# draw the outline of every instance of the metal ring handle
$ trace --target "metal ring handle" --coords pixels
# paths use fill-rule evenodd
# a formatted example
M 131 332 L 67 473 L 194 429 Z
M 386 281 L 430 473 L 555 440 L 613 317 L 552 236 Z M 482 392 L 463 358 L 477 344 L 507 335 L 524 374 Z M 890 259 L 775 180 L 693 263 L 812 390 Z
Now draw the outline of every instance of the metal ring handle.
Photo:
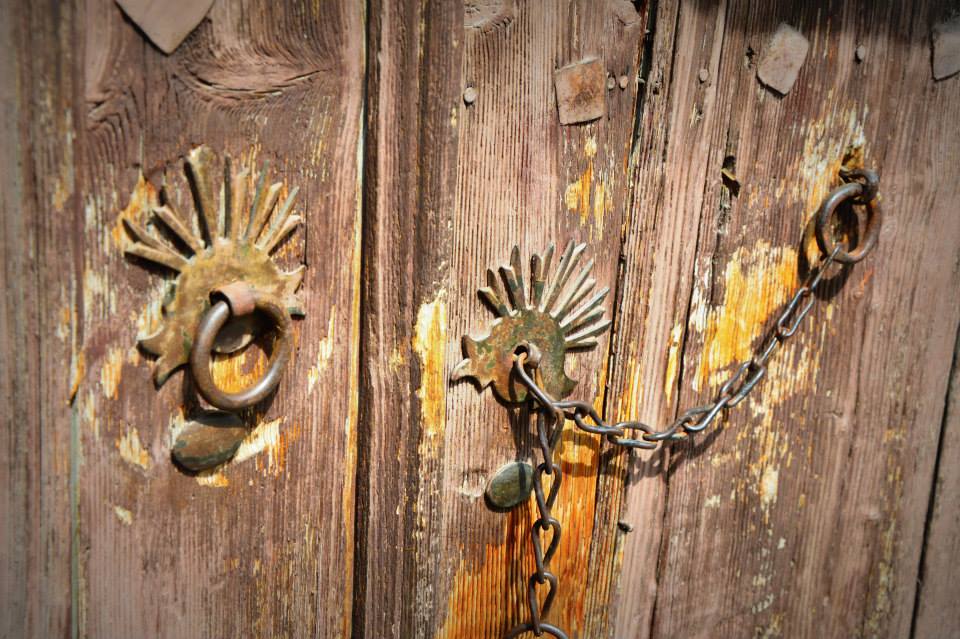
M 213 406 L 226 411 L 237 411 L 257 404 L 275 390 L 281 379 L 283 371 L 291 353 L 291 319 L 287 311 L 272 298 L 250 288 L 251 303 L 235 308 L 225 300 L 217 301 L 201 318 L 196 330 L 195 340 L 190 354 L 190 365 L 193 378 L 202 397 Z M 210 371 L 210 356 L 218 333 L 231 316 L 241 316 L 252 312 L 254 308 L 264 312 L 272 321 L 275 326 L 277 337 L 267 372 L 257 382 L 245 389 L 234 393 L 227 393 L 217 386 Z
M 857 246 L 840 248 L 834 256 L 835 261 L 846 264 L 853 264 L 863 259 L 876 245 L 882 221 L 882 213 L 873 198 L 876 194 L 877 177 L 873 172 L 859 171 L 850 173 L 851 176 L 864 178 L 867 183 L 853 182 L 842 185 L 829 194 L 823 203 L 816 219 L 816 238 L 818 246 L 824 255 L 833 255 L 837 247 L 831 231 L 828 226 L 838 206 L 849 199 L 866 207 L 866 227 L 864 236 Z
M 545 633 L 557 639 L 568 639 L 568 636 L 557 626 L 547 623 L 540 623 L 539 627 L 541 632 L 537 634 L 535 625 L 531 623 L 524 623 L 513 628 L 503 639 L 514 639 L 528 633 L 541 636 Z

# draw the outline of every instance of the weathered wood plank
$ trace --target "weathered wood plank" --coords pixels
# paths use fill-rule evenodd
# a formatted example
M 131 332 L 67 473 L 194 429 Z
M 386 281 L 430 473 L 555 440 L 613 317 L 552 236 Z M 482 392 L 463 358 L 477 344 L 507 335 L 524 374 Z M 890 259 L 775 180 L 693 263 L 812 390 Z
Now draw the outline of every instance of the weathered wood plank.
M 928 517 L 922 563 L 918 579 L 915 618 L 911 632 L 912 638 L 960 636 L 960 617 L 956 614 L 960 606 L 960 590 L 956 587 L 955 560 L 960 554 L 960 467 L 955 463 L 960 453 L 960 363 L 958 359 L 960 344 L 959 340 L 954 352 L 953 367 L 944 415 L 937 469 Z
M 627 536 L 616 636 L 905 636 L 909 631 L 925 511 L 958 313 L 956 263 L 960 224 L 955 214 L 958 164 L 943 161 L 957 155 L 957 84 L 934 84 L 929 71 L 928 14 L 943 7 L 845 3 L 838 6 L 730 3 L 683 4 L 677 13 L 671 93 L 664 117 L 671 125 L 666 154 L 665 207 L 683 201 L 679 220 L 669 215 L 628 233 L 624 304 L 612 394 L 629 398 L 634 417 L 669 422 L 672 395 L 682 407 L 704 402 L 742 358 L 796 284 L 803 228 L 831 184 L 849 146 L 883 174 L 882 190 L 888 217 L 879 249 L 821 301 L 804 331 L 778 355 L 763 387 L 715 432 L 638 467 L 638 481 L 630 488 L 623 516 L 629 524 L 650 529 Z M 757 83 L 752 58 L 782 20 L 795 25 L 812 43 L 797 84 L 785 98 L 776 98 Z M 634 222 L 639 225 L 655 198 L 644 194 L 657 177 L 639 170 Z M 734 157 L 740 194 L 723 187 L 720 169 Z M 630 350 L 654 358 L 638 370 L 631 367 Z M 656 573 L 650 569 L 651 547 L 661 548 Z M 862 43 L 867 54 L 862 65 L 854 61 L 854 49 Z M 648 249 L 650 236 L 673 239 Z M 660 321 L 660 336 L 643 337 Z M 651 285 L 640 279 L 653 270 Z
M 168 58 L 147 43 L 110 0 L 86 5 L 87 44 L 83 65 L 85 108 L 82 137 L 85 227 L 83 348 L 88 370 L 78 393 L 83 459 L 80 476 L 82 554 L 79 577 L 84 607 L 78 630 L 81 636 L 191 636 L 340 637 L 350 635 L 359 328 L 360 148 L 364 58 L 362 7 L 351 1 L 302 6 L 261 2 L 217 3 L 197 30 Z M 202 143 L 255 172 L 268 160 L 270 177 L 301 188 L 295 208 L 306 222 L 279 251 L 284 265 L 308 264 L 302 291 L 309 302 L 305 319 L 295 322 L 296 351 L 274 400 L 252 419 L 258 426 L 232 464 L 208 476 L 192 477 L 176 469 L 169 456 L 175 429 L 199 406 L 184 373 L 178 373 L 157 392 L 151 378 L 152 362 L 136 349 L 136 336 L 158 325 L 158 299 L 168 281 L 160 270 L 123 256 L 119 212 L 149 188 L 166 184 L 174 207 L 193 225 L 195 214 L 181 163 L 191 148 Z M 254 348 L 214 366 L 221 383 L 242 386 L 258 373 L 261 357 Z M 136 191 L 141 170 L 147 181 Z
M 78 204 L 75 187 L 74 76 L 74 9 L 54 3 L 31 3 L 4 3 L 0 10 L 0 44 L 5 52 L 0 63 L 0 92 L 3 116 L 0 120 L 0 257 L 4 295 L 0 305 L 0 399 L 5 413 L 0 421 L 4 439 L 0 456 L 0 592 L 4 612 L 0 614 L 0 637 L 67 637 L 76 611 L 71 582 L 74 489 L 72 476 L 78 460 L 71 442 L 72 425 L 71 388 L 79 362 L 75 358 L 78 330 L 76 318 L 78 283 L 74 270 L 79 253 L 76 233 Z
M 462 358 L 460 335 L 482 333 L 492 317 L 476 296 L 488 269 L 507 261 L 513 243 L 521 245 L 524 262 L 551 241 L 586 240 L 597 263 L 594 276 L 604 285 L 615 282 L 621 227 L 627 204 L 627 172 L 636 90 L 637 61 L 644 20 L 629 2 L 572 2 L 550 7 L 503 2 L 452 8 L 429 5 L 422 16 L 415 3 L 371 8 L 371 59 L 379 61 L 371 73 L 368 146 L 377 156 L 368 163 L 367 265 L 365 280 L 365 418 L 369 440 L 360 447 L 370 481 L 362 500 L 368 520 L 364 540 L 366 636 L 429 637 L 497 637 L 527 614 L 522 593 L 531 567 L 528 531 L 532 512 L 526 507 L 507 515 L 488 511 L 481 496 L 485 481 L 504 461 L 532 455 L 529 433 L 518 432 L 520 416 L 469 384 L 449 385 L 449 371 Z M 577 632 L 587 626 L 588 570 L 604 570 L 591 564 L 597 473 L 597 439 L 570 432 L 564 444 L 563 462 L 567 473 L 557 510 L 566 531 L 554 564 L 562 583 L 554 619 Z M 615 79 L 627 75 L 626 88 L 606 92 L 608 117 L 590 125 L 560 127 L 552 78 L 555 68 L 598 56 Z M 580 380 L 577 395 L 591 399 L 603 384 L 605 348 L 573 357 L 570 376 Z M 383 560 L 402 552 L 394 574 L 379 574 Z M 476 98 L 466 105 L 461 96 L 467 87 L 475 88 Z M 385 480 L 399 475 L 398 486 Z

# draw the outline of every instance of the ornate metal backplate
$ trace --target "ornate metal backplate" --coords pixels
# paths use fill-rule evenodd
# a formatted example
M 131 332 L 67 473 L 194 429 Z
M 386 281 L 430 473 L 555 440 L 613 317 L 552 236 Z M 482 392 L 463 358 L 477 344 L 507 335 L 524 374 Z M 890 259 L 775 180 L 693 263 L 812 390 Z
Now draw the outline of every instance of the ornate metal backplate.
M 555 247 L 552 243 L 543 255 L 533 254 L 530 263 L 530 284 L 528 290 L 524 280 L 519 248 L 514 246 L 509 264 L 500 267 L 499 276 L 490 268 L 487 272 L 487 286 L 478 290 L 481 298 L 488 303 L 497 316 L 491 325 L 487 336 L 479 338 L 463 337 L 463 347 L 467 358 L 460 362 L 451 374 L 454 381 L 467 377 L 475 379 L 482 389 L 491 384 L 499 397 L 508 402 L 523 402 L 527 397 L 526 389 L 511 378 L 515 355 L 519 348 L 532 345 L 539 351 L 541 358 L 537 369 L 542 379 L 543 388 L 555 398 L 567 397 L 577 384 L 565 374 L 564 364 L 566 353 L 572 349 L 588 348 L 596 345 L 596 337 L 605 331 L 612 322 L 603 319 L 605 310 L 601 305 L 610 291 L 607 287 L 590 296 L 597 282 L 589 276 L 594 264 L 592 259 L 574 276 L 587 245 L 570 242 L 565 249 L 554 274 L 550 274 Z
M 260 172 L 253 182 L 247 168 L 232 174 L 228 162 L 224 163 L 222 188 L 214 188 L 213 153 L 204 145 L 189 152 L 186 163 L 187 175 L 191 183 L 198 225 L 195 230 L 168 202 L 162 205 L 154 200 L 124 214 L 123 221 L 133 240 L 125 248 L 126 252 L 177 272 L 179 276 L 165 297 L 162 309 L 162 325 L 156 333 L 140 340 L 142 348 L 159 357 L 154 370 L 155 383 L 160 387 L 176 368 L 188 362 L 197 325 L 201 316 L 210 306 L 210 293 L 219 287 L 241 280 L 281 301 L 290 314 L 303 315 L 295 293 L 303 278 L 304 266 L 285 273 L 274 261 L 271 255 L 283 239 L 301 223 L 301 217 L 290 214 L 298 188 L 291 189 L 281 205 L 277 206 L 284 185 L 280 181 L 265 188 L 266 170 Z M 248 342 L 254 329 L 249 325 L 233 326 L 233 338 L 219 350 L 236 350 Z

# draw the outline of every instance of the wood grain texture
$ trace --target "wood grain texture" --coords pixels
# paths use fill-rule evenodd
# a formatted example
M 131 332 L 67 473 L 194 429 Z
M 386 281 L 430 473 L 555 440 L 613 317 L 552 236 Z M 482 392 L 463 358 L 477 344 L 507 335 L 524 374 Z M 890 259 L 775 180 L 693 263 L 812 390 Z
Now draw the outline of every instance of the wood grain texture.
M 528 530 L 532 512 L 526 507 L 507 515 L 488 511 L 481 498 L 485 481 L 505 460 L 531 456 L 529 430 L 522 432 L 523 416 L 468 384 L 449 385 L 449 372 L 461 358 L 460 335 L 483 333 L 492 316 L 476 295 L 487 269 L 508 261 L 512 244 L 521 246 L 524 262 L 554 240 L 562 249 L 568 239 L 589 240 L 600 282 L 614 282 L 627 197 L 627 172 L 636 84 L 608 93 L 608 118 L 587 126 L 560 127 L 557 115 L 553 71 L 572 62 L 599 56 L 611 74 L 635 77 L 643 19 L 629 2 L 565 3 L 560 8 L 500 2 L 452 9 L 449 3 L 430 4 L 421 14 L 418 3 L 386 4 L 371 9 L 368 136 L 364 351 L 364 431 L 368 438 L 361 447 L 361 474 L 368 477 L 360 512 L 366 515 L 363 555 L 365 636 L 430 637 L 498 637 L 525 614 L 520 602 L 530 568 Z M 557 605 L 564 623 L 583 629 L 592 555 L 590 542 L 596 498 L 596 438 L 571 434 L 564 445 L 565 493 L 558 505 L 567 532 L 554 563 L 564 584 Z M 585 397 L 602 388 L 605 348 L 579 356 L 571 371 Z M 461 93 L 470 85 L 477 90 L 476 101 L 465 105 Z
M 638 418 L 669 422 L 676 408 L 703 403 L 741 359 L 795 287 L 805 225 L 836 178 L 836 169 L 850 146 L 881 172 L 887 218 L 879 249 L 867 261 L 835 279 L 799 336 L 778 354 L 763 386 L 716 431 L 639 465 L 622 517 L 640 530 L 627 537 L 614 636 L 908 636 L 924 519 L 958 313 L 956 267 L 960 222 L 955 214 L 956 181 L 958 85 L 934 84 L 929 74 L 928 15 L 940 9 L 924 5 L 749 3 L 660 3 L 658 25 L 676 24 L 676 32 L 658 30 L 658 48 L 673 45 L 667 97 L 653 119 L 668 127 L 664 166 L 647 172 L 640 156 L 633 222 L 624 251 L 627 259 L 612 395 L 630 399 L 618 418 L 641 406 Z M 757 85 L 753 57 L 782 20 L 794 25 L 811 40 L 811 52 L 790 95 L 780 100 Z M 719 169 L 733 156 L 741 188 L 736 196 L 723 186 Z M 869 52 L 863 65 L 853 62 L 858 43 Z M 658 124 L 639 138 L 657 140 Z M 699 82 L 701 67 L 715 80 Z M 651 548 L 660 548 L 655 570 Z
M 166 57 L 149 45 L 109 0 L 85 6 L 84 112 L 81 124 L 84 259 L 82 266 L 85 375 L 78 392 L 82 454 L 79 483 L 81 552 L 78 578 L 82 605 L 77 632 L 89 637 L 178 636 L 340 637 L 350 635 L 359 321 L 360 156 L 363 62 L 362 8 L 350 1 L 298 7 L 272 3 L 220 3 L 175 54 Z M 164 186 L 175 209 L 193 226 L 196 216 L 183 170 L 183 157 L 201 142 L 254 172 L 269 160 L 269 177 L 301 188 L 295 209 L 306 221 L 279 251 L 285 265 L 308 264 L 303 289 L 310 303 L 305 319 L 295 322 L 296 351 L 275 398 L 260 412 L 247 418 L 257 426 L 232 463 L 215 473 L 195 478 L 176 469 L 170 458 L 171 441 L 181 422 L 200 407 L 184 373 L 177 373 L 157 392 L 151 379 L 151 361 L 136 348 L 136 338 L 157 325 L 158 304 L 170 275 L 124 255 L 118 214 L 147 189 Z M 242 387 L 262 371 L 262 357 L 256 348 L 218 362 L 214 371 L 221 384 Z M 149 183 L 136 189 L 141 171 Z
M 960 591 L 957 587 L 953 568 L 955 559 L 960 553 L 960 468 L 955 462 L 960 444 L 960 370 L 957 351 L 955 346 L 953 366 L 943 421 L 937 467 L 922 554 L 923 560 L 918 577 L 915 616 L 911 634 L 915 638 L 960 636 L 960 618 L 956 613 L 960 605 Z
M 4 298 L 0 300 L 0 396 L 6 409 L 0 455 L 0 637 L 299 637 L 496 638 L 525 618 L 532 503 L 506 514 L 489 511 L 481 495 L 487 479 L 506 461 L 534 457 L 528 415 L 467 383 L 448 382 L 465 334 L 482 335 L 493 316 L 475 292 L 518 243 L 523 257 L 571 239 L 587 242 L 599 286 L 610 285 L 614 332 L 596 349 L 569 358 L 575 397 L 592 401 L 607 417 L 667 425 L 681 409 L 705 402 L 759 339 L 804 272 L 810 220 L 845 158 L 879 169 L 886 220 L 879 247 L 865 262 L 833 278 L 800 333 L 776 357 L 763 385 L 712 432 L 653 454 L 618 451 L 567 424 L 561 457 L 566 477 L 556 509 L 565 534 L 553 564 L 561 586 L 551 619 L 575 637 L 924 637 L 956 634 L 953 566 L 958 536 L 956 499 L 957 373 L 947 394 L 960 322 L 960 79 L 932 80 L 928 29 L 951 11 L 947 0 L 906 3 L 693 0 L 521 2 L 506 0 L 280 3 L 222 1 L 171 56 L 152 47 L 111 0 L 76 3 L 7 3 L 0 7 L 0 42 L 11 54 L 0 61 L 0 188 Z M 170 462 L 170 441 L 198 404 L 186 375 L 178 373 L 157 392 L 136 338 L 155 327 L 170 274 L 124 254 L 120 211 L 162 188 L 189 225 L 196 223 L 182 158 L 201 142 L 254 171 L 269 159 L 269 176 L 301 188 L 296 209 L 306 222 L 279 250 L 284 266 L 306 263 L 306 318 L 295 322 L 296 352 L 275 400 L 247 419 L 258 426 L 234 461 L 213 473 L 188 476 Z M 553 71 L 599 57 L 612 79 L 604 118 L 582 126 L 559 125 Z M 800 29 L 812 46 L 790 95 L 778 97 L 759 85 L 754 64 L 781 21 Z M 254 348 L 215 364 L 217 379 L 236 388 L 263 370 L 263 357 Z
M 74 96 L 78 87 L 73 72 L 74 10 L 55 3 L 4 3 L 0 10 L 0 44 L 5 52 L 0 67 L 2 118 L 0 125 L 0 201 L 2 208 L 0 227 L 3 298 L 0 302 L 0 399 L 4 414 L 0 424 L 4 440 L 0 452 L 0 588 L 0 638 L 67 636 L 76 613 L 76 597 L 72 587 L 75 511 L 74 474 L 78 460 L 73 434 L 72 386 L 76 379 L 78 330 L 75 313 L 79 285 L 76 266 L 79 255 L 78 213 L 74 156 L 75 143 Z

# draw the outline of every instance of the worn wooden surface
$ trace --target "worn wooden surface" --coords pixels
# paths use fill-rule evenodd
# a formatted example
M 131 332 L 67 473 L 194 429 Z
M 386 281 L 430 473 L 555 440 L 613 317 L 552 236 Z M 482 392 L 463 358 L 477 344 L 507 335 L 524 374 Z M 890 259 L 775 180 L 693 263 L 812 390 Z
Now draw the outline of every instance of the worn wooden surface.
M 0 254 L 3 261 L 3 298 L 0 302 L 0 398 L 3 409 L 3 442 L 0 458 L 0 598 L 4 602 L 0 620 L 0 637 L 63 637 L 75 623 L 76 564 L 71 553 L 76 547 L 76 416 L 71 405 L 79 362 L 77 355 L 81 328 L 76 315 L 79 298 L 80 219 L 77 210 L 74 120 L 71 108 L 78 85 L 72 69 L 77 59 L 69 45 L 76 13 L 70 8 L 40 1 L 19 7 L 0 5 L 0 46 L 5 52 L 0 63 L 0 94 L 2 98 L 0 169 L 0 201 L 3 207 Z
M 146 42 L 110 0 L 76 7 L 26 3 L 4 8 L 4 44 L 18 56 L 4 63 L 5 138 L 4 205 L 6 282 L 4 368 L 19 366 L 3 383 L 7 404 L 3 472 L 10 473 L 9 501 L 4 501 L 3 636 L 133 636 L 345 636 L 350 632 L 358 359 L 361 109 L 364 57 L 362 8 L 348 1 L 294 11 L 278 6 L 219 3 L 185 46 L 167 58 Z M 195 215 L 182 177 L 182 156 L 200 142 L 253 166 L 269 160 L 273 174 L 301 187 L 299 208 L 307 223 L 282 250 L 288 263 L 307 262 L 306 289 L 317 292 L 305 319 L 297 322 L 298 354 L 285 384 L 266 413 L 250 417 L 258 425 L 236 462 L 210 476 L 192 477 L 177 470 L 170 461 L 171 438 L 183 416 L 198 407 L 179 373 L 157 393 L 150 378 L 150 364 L 136 348 L 136 337 L 157 322 L 157 302 L 169 275 L 123 256 L 119 212 L 149 187 L 137 185 L 141 172 L 153 186 L 165 185 L 191 224 Z M 240 384 L 257 370 L 257 349 L 216 367 L 222 383 Z
M 5 297 L 0 303 L 4 447 L 0 455 L 0 599 L 0 636 L 497 637 L 524 617 L 531 507 L 495 514 L 482 503 L 484 481 L 506 461 L 533 454 L 524 416 L 468 383 L 448 384 L 464 332 L 479 336 L 493 317 L 476 295 L 487 268 L 506 262 L 515 242 L 525 258 L 551 241 L 586 240 L 600 285 L 610 285 L 615 332 L 570 362 L 576 397 L 591 400 L 609 417 L 667 424 L 682 408 L 705 401 L 766 328 L 803 273 L 804 228 L 847 155 L 881 172 L 886 222 L 878 251 L 829 286 L 804 328 L 777 356 L 762 387 L 709 434 L 657 453 L 626 454 L 568 427 L 563 443 L 564 486 L 556 508 L 565 536 L 553 564 L 561 589 L 552 618 L 574 637 L 922 637 L 955 635 L 959 596 L 951 572 L 957 542 L 956 381 L 948 388 L 960 317 L 960 133 L 960 79 L 932 80 L 929 27 L 949 14 L 949 3 L 654 1 L 477 2 L 322 2 L 311 5 L 217 1 L 197 30 L 168 58 L 152 46 L 109 0 L 74 3 L 5 3 L 0 11 L 2 121 L 0 163 Z M 257 427 L 236 460 L 216 472 L 190 477 L 170 463 L 171 436 L 197 405 L 180 372 L 157 393 L 135 338 L 157 323 L 157 302 L 170 275 L 123 256 L 119 212 L 161 185 L 191 217 L 181 158 L 200 142 L 301 187 L 297 210 L 307 222 L 280 251 L 286 265 L 306 262 L 306 318 L 295 323 L 298 347 L 279 393 L 262 414 L 246 416 Z M 598 57 L 612 78 L 603 119 L 585 125 L 559 126 L 553 71 Z M 755 63 L 781 21 L 808 37 L 810 52 L 789 95 L 780 98 L 757 83 Z M 216 365 L 221 382 L 240 385 L 262 368 L 257 348 Z M 721 180 L 724 166 L 740 186 Z
M 827 190 L 848 147 L 882 173 L 886 223 L 878 251 L 847 275 L 842 289 L 829 288 L 801 334 L 779 353 L 757 395 L 725 419 L 722 429 L 638 466 L 621 516 L 638 530 L 625 543 L 614 636 L 908 636 L 943 402 L 959 316 L 957 266 L 960 219 L 956 214 L 960 85 L 933 83 L 929 70 L 928 17 L 944 7 L 884 4 L 709 3 L 695 5 L 661 2 L 658 8 L 657 59 L 653 73 L 670 79 L 649 126 L 640 126 L 640 139 L 655 143 L 666 126 L 665 166 L 649 169 L 643 155 L 637 156 L 637 196 L 624 250 L 627 263 L 611 395 L 627 399 L 614 413 L 664 421 L 680 408 L 702 401 L 749 351 L 754 338 L 795 286 L 804 226 Z M 752 59 L 782 19 L 795 25 L 812 41 L 809 57 L 791 94 L 780 100 L 757 86 Z M 739 195 L 723 187 L 720 170 L 728 156 L 735 157 Z M 867 53 L 863 64 L 854 63 L 854 49 L 862 43 Z M 715 79 L 702 85 L 696 77 L 702 67 Z
M 955 462 L 960 451 L 960 369 L 958 365 L 958 351 L 955 351 L 943 422 L 934 487 L 931 497 L 927 531 L 922 552 L 922 562 L 918 578 L 914 626 L 912 630 L 914 637 L 948 637 L 960 635 L 960 617 L 957 613 L 957 589 L 953 566 L 960 551 L 960 468 Z

